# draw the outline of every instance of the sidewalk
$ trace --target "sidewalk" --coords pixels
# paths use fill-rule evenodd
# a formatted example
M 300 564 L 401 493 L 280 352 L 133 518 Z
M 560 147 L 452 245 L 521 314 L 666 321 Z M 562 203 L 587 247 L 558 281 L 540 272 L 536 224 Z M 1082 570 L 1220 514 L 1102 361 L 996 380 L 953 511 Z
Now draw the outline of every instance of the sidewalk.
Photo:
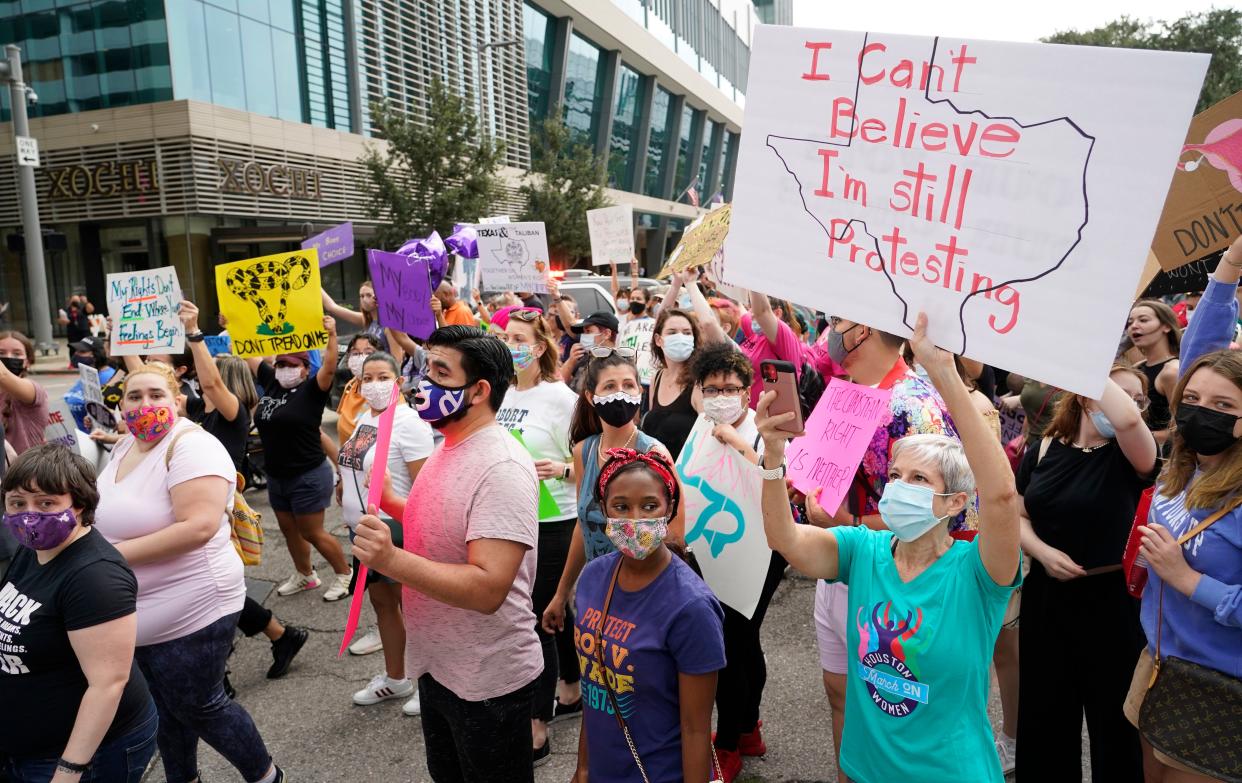
M 32 372 L 45 375 L 52 374 L 77 374 L 77 370 L 69 366 L 69 355 L 67 338 L 59 337 L 52 340 L 57 345 L 56 352 L 45 355 L 40 352 L 36 352 L 36 360 Z

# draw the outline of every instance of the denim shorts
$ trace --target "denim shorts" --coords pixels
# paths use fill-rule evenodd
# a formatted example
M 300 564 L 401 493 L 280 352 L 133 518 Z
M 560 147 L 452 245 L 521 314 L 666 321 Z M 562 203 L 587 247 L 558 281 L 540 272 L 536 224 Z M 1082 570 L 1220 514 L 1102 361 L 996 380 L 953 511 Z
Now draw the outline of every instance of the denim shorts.
M 280 478 L 268 475 L 268 492 L 270 505 L 275 512 L 290 512 L 296 514 L 311 514 L 321 512 L 330 506 L 334 489 L 334 472 L 329 462 L 325 459 L 319 466 L 299 475 L 289 478 Z

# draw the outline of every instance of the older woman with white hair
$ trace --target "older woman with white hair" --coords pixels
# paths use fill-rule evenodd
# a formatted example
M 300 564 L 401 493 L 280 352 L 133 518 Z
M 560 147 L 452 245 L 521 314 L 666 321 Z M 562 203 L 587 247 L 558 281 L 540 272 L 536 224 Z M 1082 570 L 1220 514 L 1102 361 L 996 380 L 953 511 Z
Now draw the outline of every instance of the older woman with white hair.
M 1010 594 L 1020 582 L 1019 515 L 1014 479 L 999 441 L 972 402 L 948 352 L 937 349 L 927 336 L 927 316 L 920 315 L 910 344 L 955 422 L 961 441 L 939 435 L 915 435 L 896 441 L 879 511 L 888 530 L 878 531 L 862 526 L 823 529 L 793 522 L 784 483 L 785 426 L 794 414 L 768 415 L 773 392 L 765 392 L 757 408 L 758 428 L 765 442 L 763 507 L 768 544 L 804 574 L 850 585 L 848 646 L 851 658 L 840 766 L 854 783 L 909 779 L 932 783 L 1003 780 L 987 712 L 990 659 Z M 955 541 L 948 533 L 949 524 L 970 502 L 975 491 L 979 499 L 979 534 L 972 542 Z

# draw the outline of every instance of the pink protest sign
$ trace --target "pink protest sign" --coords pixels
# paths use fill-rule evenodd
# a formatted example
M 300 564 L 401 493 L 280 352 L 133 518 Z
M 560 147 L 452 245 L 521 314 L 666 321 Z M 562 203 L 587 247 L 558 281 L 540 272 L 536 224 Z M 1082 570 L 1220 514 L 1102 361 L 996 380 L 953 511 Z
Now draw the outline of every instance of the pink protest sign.
M 807 420 L 804 435 L 794 440 L 787 449 L 787 474 L 796 489 L 808 495 L 820 486 L 824 489 L 818 501 L 830 514 L 835 512 L 848 491 L 855 473 L 878 426 L 887 423 L 891 417 L 889 405 L 891 390 L 873 388 L 834 378 Z
M 400 385 L 394 384 L 389 404 L 379 418 L 374 459 L 368 485 L 367 508 L 379 508 L 384 488 L 384 479 L 395 411 L 401 399 Z M 343 640 L 338 653 L 338 657 L 342 656 L 355 633 L 359 622 L 368 569 L 365 564 L 360 563 L 355 582 L 356 586 L 352 597 Z

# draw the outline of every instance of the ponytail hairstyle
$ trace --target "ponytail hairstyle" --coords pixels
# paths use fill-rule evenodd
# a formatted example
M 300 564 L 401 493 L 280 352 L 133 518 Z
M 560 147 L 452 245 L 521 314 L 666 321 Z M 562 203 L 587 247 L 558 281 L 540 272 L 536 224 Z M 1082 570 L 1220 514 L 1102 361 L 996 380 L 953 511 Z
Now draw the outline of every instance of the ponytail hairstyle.
M 571 422 L 570 441 L 575 445 L 594 435 L 602 433 L 603 425 L 594 408 L 593 396 L 602 371 L 611 367 L 626 366 L 631 368 L 636 380 L 641 380 L 634 360 L 623 358 L 615 352 L 604 358 L 589 357 L 587 367 L 583 378 L 581 391 L 575 407 Z

